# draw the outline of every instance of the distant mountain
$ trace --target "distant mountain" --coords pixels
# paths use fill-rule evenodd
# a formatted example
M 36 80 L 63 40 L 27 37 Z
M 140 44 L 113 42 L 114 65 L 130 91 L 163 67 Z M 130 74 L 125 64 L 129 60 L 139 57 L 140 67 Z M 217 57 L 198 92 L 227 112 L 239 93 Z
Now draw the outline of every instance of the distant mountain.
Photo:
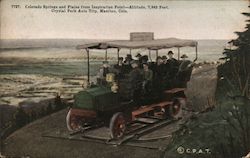
M 87 43 L 96 42 L 106 41 L 106 40 L 86 39 L 1 39 L 0 42 L 0 49 L 20 49 L 39 48 L 64 48 L 75 47 L 78 45 Z M 229 40 L 198 40 L 198 45 L 207 46 L 209 47 L 207 48 L 212 48 L 209 46 L 216 46 L 214 45 L 221 46 L 225 46 L 226 44 Z
M 86 39 L 1 39 L 0 42 L 0 49 L 16 49 L 20 48 L 20 49 L 39 48 L 59 48 L 74 47 L 80 44 L 88 43 L 93 42 L 98 42 L 102 40 Z M 104 41 L 103 39 L 102 41 Z

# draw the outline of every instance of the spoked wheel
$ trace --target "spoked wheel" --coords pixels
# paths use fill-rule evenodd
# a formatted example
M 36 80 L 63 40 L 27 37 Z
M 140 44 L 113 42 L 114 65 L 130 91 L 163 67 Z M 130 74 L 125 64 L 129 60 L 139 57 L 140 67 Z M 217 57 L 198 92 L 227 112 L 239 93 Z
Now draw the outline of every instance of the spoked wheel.
M 173 101 L 173 104 L 169 107 L 169 111 L 170 117 L 173 117 L 171 118 L 177 119 L 182 118 L 182 109 L 184 105 L 185 107 L 185 101 L 183 99 L 179 98 L 175 98 Z
M 81 122 L 76 116 L 72 115 L 72 111 L 71 110 L 73 109 L 70 109 L 67 114 L 66 118 L 66 122 L 68 130 L 72 132 L 75 131 L 80 130 L 81 126 Z
M 117 113 L 115 113 L 112 117 L 110 123 L 110 127 L 109 125 L 110 130 L 111 138 L 115 139 L 119 139 L 120 138 L 124 135 L 126 128 L 126 121 L 124 116 L 123 113 L 119 112 Z

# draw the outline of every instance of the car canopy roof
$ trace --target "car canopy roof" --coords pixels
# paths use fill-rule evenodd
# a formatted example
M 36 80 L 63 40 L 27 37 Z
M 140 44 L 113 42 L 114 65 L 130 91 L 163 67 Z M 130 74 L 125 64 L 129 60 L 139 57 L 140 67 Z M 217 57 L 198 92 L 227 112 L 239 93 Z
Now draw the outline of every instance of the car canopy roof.
M 198 42 L 193 40 L 180 39 L 174 38 L 168 38 L 166 39 L 161 39 L 149 40 L 141 41 L 123 40 L 118 40 L 102 42 L 89 43 L 82 45 L 78 45 L 77 48 L 80 49 L 102 49 L 113 48 L 117 48 L 122 49 L 120 48 L 134 49 L 138 49 L 142 48 L 154 50 L 170 48 L 177 47 L 196 47 L 198 44 Z

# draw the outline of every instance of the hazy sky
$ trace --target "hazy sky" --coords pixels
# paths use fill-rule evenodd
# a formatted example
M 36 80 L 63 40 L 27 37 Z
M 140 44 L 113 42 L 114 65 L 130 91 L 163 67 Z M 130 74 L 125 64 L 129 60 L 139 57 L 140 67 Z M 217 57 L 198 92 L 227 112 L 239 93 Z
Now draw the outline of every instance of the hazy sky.
M 190 0 L 182 1 L 131 1 L 127 2 L 115 1 L 85 1 L 71 0 L 66 1 L 52 0 L 1 0 L 1 39 L 10 39 L 23 38 L 27 39 L 32 38 L 75 38 L 106 39 L 124 39 L 129 38 L 129 32 L 155 32 L 155 38 L 163 38 L 172 37 L 192 39 L 231 39 L 237 36 L 232 32 L 244 30 L 246 18 L 239 13 L 244 12 L 249 12 L 249 1 L 245 0 L 239 0 L 229 1 L 225 0 L 215 1 L 217 0 L 209 1 Z M 169 9 L 161 10 L 130 10 L 129 13 L 113 14 L 69 13 L 53 13 L 49 10 L 39 9 L 25 9 L 25 5 L 44 5 L 49 5 L 110 5 L 127 5 L 131 4 L 136 5 L 159 5 L 168 6 Z M 17 4 L 21 5 L 21 8 L 17 9 L 10 8 L 12 4 Z

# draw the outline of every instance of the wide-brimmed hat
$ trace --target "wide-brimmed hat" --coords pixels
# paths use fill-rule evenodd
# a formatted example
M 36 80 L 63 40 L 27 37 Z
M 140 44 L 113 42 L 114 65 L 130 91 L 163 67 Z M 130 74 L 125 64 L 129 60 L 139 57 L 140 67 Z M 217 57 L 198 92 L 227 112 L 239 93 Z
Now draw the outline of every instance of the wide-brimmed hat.
M 162 55 L 162 59 L 166 59 L 168 58 L 164 55 L 163 57 Z
M 174 54 L 171 50 L 170 52 L 169 50 L 168 55 L 170 54 Z
M 179 58 L 187 58 L 189 57 L 185 54 L 184 54 Z
M 160 56 L 159 55 L 156 59 L 156 60 L 161 59 L 163 58 Z
M 128 59 L 132 59 L 132 55 L 131 54 L 127 54 L 126 57 Z
M 123 60 L 123 57 L 119 57 L 118 60 Z
M 134 57 L 141 57 L 142 55 L 140 53 L 136 53 L 138 54 Z
M 103 64 L 108 64 L 110 62 L 106 61 L 103 61 Z

